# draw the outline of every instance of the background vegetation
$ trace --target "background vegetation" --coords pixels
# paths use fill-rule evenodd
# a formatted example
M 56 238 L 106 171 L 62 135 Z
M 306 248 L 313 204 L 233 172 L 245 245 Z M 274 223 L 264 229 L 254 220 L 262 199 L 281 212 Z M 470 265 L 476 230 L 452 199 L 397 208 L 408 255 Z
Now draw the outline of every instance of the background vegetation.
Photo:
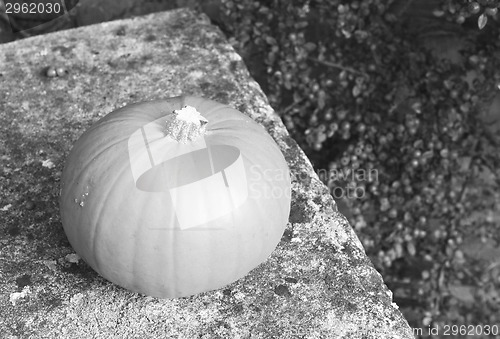
M 317 170 L 327 169 L 334 174 L 322 178 L 339 201 L 365 247 L 367 253 L 394 293 L 395 300 L 412 326 L 418 328 L 439 326 L 442 334 L 446 325 L 494 325 L 500 323 L 500 260 L 497 201 L 499 155 L 494 119 L 500 117 L 500 107 L 494 100 L 500 84 L 497 13 L 498 1 L 337 1 L 333 0 L 289 1 L 250 1 L 221 0 L 222 11 L 216 20 L 242 55 L 291 133 L 312 160 Z M 479 330 L 459 332 L 453 337 L 478 337 Z M 372 169 L 378 172 L 377 178 L 354 176 Z M 348 192 L 357 192 L 357 196 L 346 196 Z
M 382 274 L 402 312 L 414 328 L 440 327 L 443 334 L 444 325 L 473 326 L 500 325 L 500 248 L 498 196 L 499 175 L 498 137 L 500 110 L 500 36 L 497 21 L 498 0 L 469 1 L 465 0 L 374 0 L 352 1 L 326 0 L 254 0 L 103 1 L 83 0 L 71 3 L 76 9 L 60 20 L 36 25 L 20 17 L 13 22 L 19 29 L 28 24 L 35 28 L 27 32 L 8 32 L 3 20 L 3 41 L 40 33 L 182 6 L 189 6 L 206 13 L 226 34 L 268 96 L 271 104 L 280 115 L 292 135 L 306 152 L 353 226 L 375 266 Z M 451 337 L 464 338 L 495 337 L 468 331 L 469 335 L 459 333 Z M 376 176 L 358 176 L 371 170 Z

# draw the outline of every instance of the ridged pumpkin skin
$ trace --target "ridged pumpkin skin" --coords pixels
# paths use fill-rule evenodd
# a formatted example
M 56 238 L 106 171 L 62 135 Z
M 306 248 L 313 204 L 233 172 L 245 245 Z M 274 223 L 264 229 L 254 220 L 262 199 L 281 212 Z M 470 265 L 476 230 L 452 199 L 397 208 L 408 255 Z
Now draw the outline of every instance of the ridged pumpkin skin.
M 127 289 L 155 297 L 166 298 L 182 297 L 220 288 L 244 276 L 251 270 L 266 260 L 278 244 L 288 221 L 290 209 L 290 179 L 288 167 L 279 148 L 263 127 L 235 109 L 207 99 L 191 97 L 175 97 L 169 99 L 132 104 L 108 114 L 96 123 L 79 138 L 67 158 L 61 181 L 60 209 L 63 227 L 73 248 L 95 271 L 108 280 Z M 203 139 L 207 149 L 193 143 L 164 143 L 164 119 L 186 105 L 195 107 L 208 121 Z M 194 185 L 186 191 L 176 191 L 190 184 Z M 165 161 L 158 163 L 158 159 L 163 157 Z

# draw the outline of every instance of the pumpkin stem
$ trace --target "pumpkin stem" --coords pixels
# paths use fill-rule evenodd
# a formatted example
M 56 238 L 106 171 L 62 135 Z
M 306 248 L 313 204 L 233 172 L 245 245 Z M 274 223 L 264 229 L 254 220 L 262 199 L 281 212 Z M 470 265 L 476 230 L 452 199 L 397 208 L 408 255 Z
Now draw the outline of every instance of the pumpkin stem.
M 193 106 L 184 106 L 182 109 L 173 111 L 173 113 L 166 122 L 166 134 L 178 142 L 185 143 L 195 140 L 204 134 L 208 120 L 201 115 Z

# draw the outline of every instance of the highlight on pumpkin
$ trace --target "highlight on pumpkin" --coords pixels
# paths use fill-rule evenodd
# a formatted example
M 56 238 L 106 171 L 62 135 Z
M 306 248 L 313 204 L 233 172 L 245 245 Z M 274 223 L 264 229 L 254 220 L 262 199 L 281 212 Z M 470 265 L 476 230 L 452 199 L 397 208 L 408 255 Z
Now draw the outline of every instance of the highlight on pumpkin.
M 166 123 L 166 135 L 170 137 L 178 142 L 185 143 L 193 141 L 197 139 L 205 133 L 205 128 L 208 120 L 197 111 L 195 107 L 185 105 L 181 110 L 174 110 L 172 115 L 168 116 Z

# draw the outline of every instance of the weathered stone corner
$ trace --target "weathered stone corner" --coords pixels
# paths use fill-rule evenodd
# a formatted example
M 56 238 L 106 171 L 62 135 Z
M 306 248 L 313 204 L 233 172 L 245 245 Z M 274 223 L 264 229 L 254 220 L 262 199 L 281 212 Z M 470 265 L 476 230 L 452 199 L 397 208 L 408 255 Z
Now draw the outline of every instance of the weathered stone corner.
M 336 209 L 336 205 L 325 186 L 319 181 L 308 159 L 288 134 L 258 85 L 250 76 L 240 57 L 227 42 L 221 32 L 202 15 L 183 9 L 131 19 L 105 23 L 31 38 L 0 46 L 0 262 L 0 332 L 8 338 L 166 338 L 413 338 L 411 330 L 395 304 L 379 273 L 374 269 L 348 222 Z M 264 125 L 279 145 L 290 167 L 293 181 L 293 199 L 290 220 L 281 242 L 270 258 L 244 278 L 223 289 L 188 298 L 161 300 L 134 294 L 105 281 L 74 255 L 61 226 L 58 206 L 59 180 L 66 156 L 77 138 L 96 120 L 117 108 L 130 103 L 182 95 L 201 96 L 231 105 Z M 48 78 L 45 73 L 48 66 L 64 67 L 69 73 Z

